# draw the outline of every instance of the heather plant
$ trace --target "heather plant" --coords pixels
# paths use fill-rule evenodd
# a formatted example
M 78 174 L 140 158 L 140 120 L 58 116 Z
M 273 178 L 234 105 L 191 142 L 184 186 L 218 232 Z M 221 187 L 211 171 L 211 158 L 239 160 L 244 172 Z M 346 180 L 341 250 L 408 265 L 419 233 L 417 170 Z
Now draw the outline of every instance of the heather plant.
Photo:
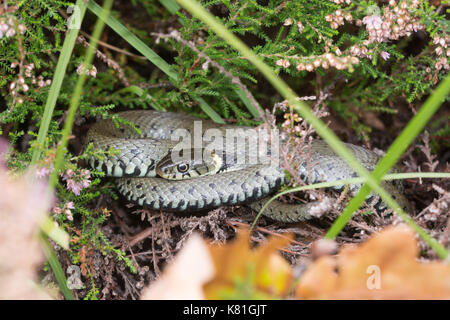
M 94 49 L 91 34 L 100 7 L 90 0 L 80 31 L 76 34 L 73 51 L 66 53 L 69 57 L 66 70 L 59 74 L 55 72 L 64 44 L 71 30 L 67 18 L 76 14 L 70 1 L 47 0 L 13 1 L 4 0 L 0 6 L 0 133 L 8 139 L 12 148 L 7 160 L 10 171 L 21 172 L 33 163 L 38 178 L 45 180 L 54 175 L 57 198 L 50 212 L 51 219 L 71 237 L 69 259 L 82 268 L 83 275 L 92 282 L 85 297 L 94 298 L 98 295 L 93 265 L 89 260 L 97 250 L 106 256 L 111 254 L 133 273 L 137 268 L 124 252 L 111 244 L 111 239 L 102 232 L 102 227 L 109 218 L 111 209 L 96 201 L 102 196 L 118 199 L 111 182 L 100 183 L 103 173 L 86 168 L 86 160 L 91 157 L 104 157 L 102 153 L 89 147 L 82 148 L 85 130 L 93 119 L 111 117 L 116 123 L 127 124 L 125 120 L 113 115 L 115 111 L 137 108 L 184 112 L 221 122 L 255 125 L 269 118 L 267 110 L 275 106 L 274 118 L 284 119 L 283 127 L 292 134 L 300 136 L 313 131 L 269 84 L 249 60 L 202 21 L 170 0 L 160 1 L 134 0 L 128 3 L 115 1 L 104 35 Z M 409 119 L 448 72 L 450 51 L 449 25 L 444 0 L 434 7 L 429 1 L 410 0 L 370 1 L 335 0 L 299 1 L 233 1 L 218 0 L 201 2 L 230 32 L 241 39 L 297 93 L 298 99 L 313 104 L 318 116 L 337 115 L 362 142 L 369 144 L 375 124 L 366 117 L 390 119 L 396 116 Z M 55 163 L 64 134 L 63 125 L 70 116 L 69 108 L 73 92 L 81 75 L 86 77 L 78 103 L 72 132 L 67 150 L 62 151 L 61 167 L 55 172 Z M 62 78 L 54 110 L 46 123 L 45 107 L 57 76 Z M 450 131 L 446 115 L 434 119 L 434 136 L 445 137 Z M 437 139 L 432 142 L 432 150 L 437 154 L 450 145 L 447 139 Z M 84 57 L 89 47 L 94 51 L 95 59 L 87 64 Z M 37 132 L 44 128 L 48 130 L 41 141 Z M 399 133 L 392 128 L 393 137 Z

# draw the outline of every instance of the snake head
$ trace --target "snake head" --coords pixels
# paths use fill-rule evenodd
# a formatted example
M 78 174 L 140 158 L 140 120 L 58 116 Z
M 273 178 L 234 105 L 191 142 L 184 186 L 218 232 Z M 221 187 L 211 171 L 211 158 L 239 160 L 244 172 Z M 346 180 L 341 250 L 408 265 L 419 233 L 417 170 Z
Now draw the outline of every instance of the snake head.
M 189 179 L 207 175 L 214 174 L 221 168 L 223 161 L 221 157 L 213 151 L 202 148 L 190 148 L 182 150 L 178 154 L 172 151 L 170 152 L 157 163 L 155 170 L 159 177 L 169 180 L 178 180 Z

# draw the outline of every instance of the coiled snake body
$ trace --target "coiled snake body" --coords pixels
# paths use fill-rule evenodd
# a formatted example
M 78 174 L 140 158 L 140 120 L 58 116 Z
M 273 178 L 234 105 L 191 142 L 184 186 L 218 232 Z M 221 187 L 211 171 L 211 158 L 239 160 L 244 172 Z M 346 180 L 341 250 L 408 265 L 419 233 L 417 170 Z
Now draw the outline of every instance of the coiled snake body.
M 186 129 L 189 134 L 195 131 L 194 121 L 200 120 L 192 116 L 175 113 L 150 111 L 126 111 L 117 115 L 133 123 L 140 132 L 140 135 L 130 126 L 116 127 L 111 119 L 101 120 L 92 126 L 87 135 L 87 143 L 92 143 L 95 149 L 107 150 L 111 148 L 120 150 L 120 154 L 108 156 L 101 160 L 91 159 L 90 164 L 94 169 L 104 171 L 106 175 L 116 177 L 118 189 L 128 200 L 150 208 L 171 211 L 196 211 L 226 205 L 250 204 L 251 208 L 258 209 L 263 205 L 260 200 L 277 190 L 286 182 L 284 170 L 277 165 L 257 164 L 245 166 L 236 166 L 228 161 L 221 164 L 214 174 L 200 176 L 195 178 L 173 181 L 157 177 L 156 170 L 158 163 L 168 155 L 178 142 L 169 139 L 177 129 Z M 309 169 L 306 159 L 297 159 L 299 175 L 304 178 L 308 176 L 311 183 L 322 181 L 333 181 L 355 177 L 354 171 L 321 140 L 317 140 L 312 143 L 309 155 Z M 265 210 L 264 214 L 275 220 L 289 222 L 299 221 L 310 218 L 312 209 L 319 204 L 315 201 L 306 204 L 292 205 L 275 202 Z M 372 171 L 378 160 L 378 156 L 369 150 L 350 144 L 346 144 L 363 166 Z M 409 206 L 408 202 L 397 187 L 389 183 L 382 185 L 405 207 Z M 202 133 L 211 128 L 218 128 L 221 132 L 237 126 L 220 126 L 208 120 L 202 120 Z M 351 186 L 354 191 L 360 186 Z

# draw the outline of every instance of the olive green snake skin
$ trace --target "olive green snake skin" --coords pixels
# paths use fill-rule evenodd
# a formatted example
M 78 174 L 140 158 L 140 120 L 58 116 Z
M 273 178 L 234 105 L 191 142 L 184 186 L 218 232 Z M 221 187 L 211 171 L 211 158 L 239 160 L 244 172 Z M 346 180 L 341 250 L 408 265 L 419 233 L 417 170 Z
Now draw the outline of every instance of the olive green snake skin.
M 259 164 L 237 169 L 178 181 L 167 180 L 156 176 L 155 168 L 158 163 L 179 142 L 168 140 L 177 128 L 185 128 L 190 132 L 194 131 L 193 124 L 197 118 L 183 114 L 142 110 L 121 112 L 117 114 L 133 124 L 141 131 L 139 135 L 130 125 L 116 127 L 111 119 L 100 120 L 91 127 L 87 135 L 86 143 L 92 143 L 95 149 L 108 150 L 112 148 L 120 151 L 120 153 L 100 160 L 92 158 L 89 165 L 97 170 L 104 171 L 107 176 L 117 177 L 116 182 L 118 189 L 128 200 L 152 209 L 177 212 L 192 212 L 227 205 L 248 204 L 256 210 L 261 209 L 265 197 L 272 194 L 286 182 L 284 170 L 277 166 Z M 309 182 L 333 181 L 355 177 L 354 171 L 321 140 L 316 140 L 311 144 L 309 168 L 306 159 L 296 159 L 300 164 L 299 175 L 307 181 L 306 176 L 310 177 Z M 321 203 L 314 201 L 304 204 L 292 205 L 275 201 L 262 213 L 275 220 L 286 222 L 302 221 L 311 217 L 311 212 Z M 366 149 L 350 144 L 345 144 L 367 170 L 373 170 L 379 158 L 376 154 Z M 409 204 L 398 187 L 388 183 L 382 184 L 405 209 Z M 237 126 L 220 126 L 208 120 L 202 120 L 202 129 L 215 128 L 223 130 Z M 361 186 L 349 186 L 351 190 L 356 190 Z

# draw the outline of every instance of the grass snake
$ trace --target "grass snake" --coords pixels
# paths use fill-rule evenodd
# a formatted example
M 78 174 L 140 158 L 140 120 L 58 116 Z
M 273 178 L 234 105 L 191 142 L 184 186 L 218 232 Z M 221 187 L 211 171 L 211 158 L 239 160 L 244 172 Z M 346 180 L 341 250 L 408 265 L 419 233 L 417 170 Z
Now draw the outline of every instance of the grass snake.
M 90 166 L 97 170 L 104 171 L 107 176 L 117 177 L 116 182 L 118 189 L 128 200 L 152 209 L 178 212 L 197 211 L 227 205 L 247 204 L 255 210 L 261 209 L 265 199 L 279 189 L 286 181 L 284 170 L 279 165 L 261 164 L 240 164 L 236 161 L 237 155 L 244 148 L 235 141 L 224 162 L 224 154 L 220 151 L 213 154 L 215 160 L 207 164 L 203 163 L 197 167 L 193 165 L 186 171 L 186 164 L 171 166 L 169 170 L 176 170 L 178 175 L 188 174 L 196 176 L 189 179 L 173 180 L 159 177 L 157 172 L 164 173 L 163 169 L 158 170 L 167 159 L 179 142 L 169 139 L 180 129 L 195 135 L 195 122 L 200 119 L 185 114 L 142 110 L 121 112 L 117 115 L 133 124 L 140 134 L 133 127 L 128 125 L 117 127 L 112 119 L 103 119 L 95 123 L 88 132 L 86 142 L 92 143 L 94 148 L 106 151 L 111 148 L 120 150 L 120 154 L 111 155 L 100 160 L 94 157 L 90 158 Z M 299 175 L 307 182 L 311 183 L 352 178 L 358 175 L 321 140 L 316 140 L 311 143 L 308 159 L 297 159 Z M 274 201 L 263 214 L 277 221 L 290 222 L 302 221 L 310 218 L 313 210 L 320 206 L 320 202 L 316 201 L 293 205 Z M 379 158 L 375 153 L 364 148 L 350 144 L 345 144 L 366 169 L 373 170 Z M 209 120 L 201 120 L 201 139 L 208 129 L 215 129 L 224 135 L 227 129 L 246 128 L 229 125 L 219 125 Z M 386 182 L 382 184 L 404 208 L 411 208 L 398 185 Z M 359 189 L 361 185 L 353 185 L 349 188 L 354 191 Z M 203 143 L 199 148 L 190 150 L 205 150 Z M 233 156 L 228 155 L 234 152 Z

